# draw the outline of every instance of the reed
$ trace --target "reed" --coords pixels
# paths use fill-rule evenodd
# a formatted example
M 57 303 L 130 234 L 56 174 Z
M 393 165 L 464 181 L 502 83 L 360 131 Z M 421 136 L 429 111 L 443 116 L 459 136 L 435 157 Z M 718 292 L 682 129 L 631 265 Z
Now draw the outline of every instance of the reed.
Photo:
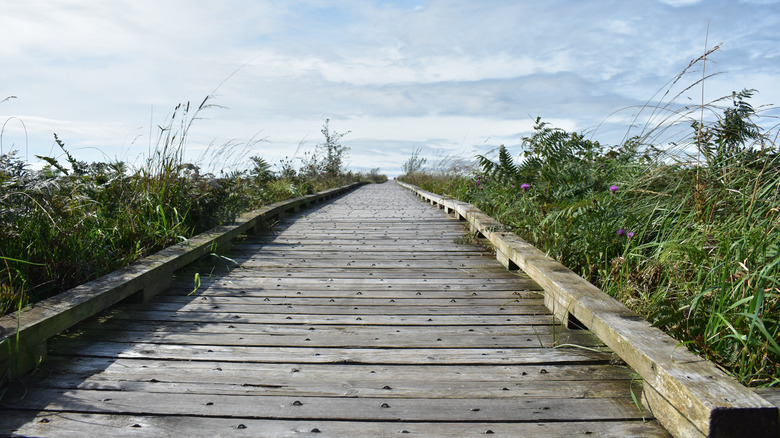
M 178 104 L 165 124 L 159 127 L 156 145 L 140 168 L 132 169 L 121 161 L 85 163 L 70 154 L 64 142 L 54 135 L 65 159 L 39 157 L 48 163 L 44 170 L 34 171 L 14 153 L 0 154 L 0 315 L 13 311 L 122 267 L 140 258 L 220 224 L 230 222 L 240 213 L 263 205 L 364 179 L 379 181 L 386 178 L 376 170 L 368 174 L 359 174 L 340 168 L 302 176 L 294 167 L 285 176 L 272 172 L 267 162 L 260 157 L 247 157 L 235 151 L 249 149 L 230 141 L 217 152 L 223 157 L 232 155 L 250 170 L 225 172 L 219 176 L 201 173 L 198 165 L 185 160 L 191 128 L 201 112 L 212 106 L 208 97 L 197 106 Z
M 747 386 L 780 386 L 780 229 L 780 156 L 776 142 L 778 126 L 762 127 L 760 111 L 748 103 L 754 90 L 745 90 L 705 104 L 690 106 L 669 102 L 646 104 L 643 131 L 627 137 L 620 145 L 607 146 L 577 133 L 566 132 L 538 120 L 533 134 L 523 140 L 523 154 L 515 159 L 502 145 L 495 158 L 477 156 L 477 169 L 466 174 L 417 171 L 401 178 L 431 191 L 468 201 L 513 229 L 519 235 L 629 306 L 697 353 L 721 365 Z M 678 99 L 684 93 L 667 90 L 660 95 Z M 669 84 L 681 88 L 682 73 Z M 707 55 L 686 67 L 685 74 Z M 410 165 L 421 162 L 416 155 Z

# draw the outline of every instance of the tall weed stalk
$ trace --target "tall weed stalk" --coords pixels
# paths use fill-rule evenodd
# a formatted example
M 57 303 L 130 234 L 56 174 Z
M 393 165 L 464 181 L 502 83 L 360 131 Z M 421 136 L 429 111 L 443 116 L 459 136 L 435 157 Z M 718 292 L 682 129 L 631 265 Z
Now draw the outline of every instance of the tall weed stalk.
M 375 169 L 364 175 L 334 166 L 307 177 L 299 175 L 295 169 L 288 175 L 276 175 L 261 157 L 245 157 L 235 152 L 236 142 L 228 142 L 218 153 L 223 157 L 234 155 L 253 167 L 245 171 L 230 171 L 221 175 L 201 174 L 199 166 L 185 160 L 191 130 L 200 113 L 212 105 L 208 96 L 197 107 L 186 104 L 177 105 L 166 123 L 159 128 L 156 146 L 140 169 L 132 169 L 121 161 L 85 163 L 70 154 L 64 142 L 54 135 L 64 158 L 38 157 L 48 164 L 42 171 L 34 171 L 13 153 L 0 154 L 0 315 L 48 297 L 126 265 L 132 261 L 220 224 L 231 221 L 240 213 L 263 205 L 360 180 L 379 182 L 387 179 Z M 336 144 L 340 137 L 336 137 L 329 158 L 341 160 L 346 149 Z
M 523 140 L 523 152 L 518 159 L 511 157 L 502 145 L 496 158 L 477 156 L 478 169 L 466 175 L 419 171 L 401 178 L 430 190 L 471 202 L 509 226 L 527 240 L 630 306 L 694 351 L 719 364 L 748 386 L 780 385 L 780 209 L 780 155 L 775 142 L 777 127 L 764 131 L 757 122 L 761 114 L 748 103 L 754 91 L 747 89 L 699 106 L 680 105 L 676 100 L 709 76 L 682 87 L 682 80 L 717 47 L 691 63 L 661 95 L 672 100 L 646 105 L 635 121 L 643 121 L 646 128 L 615 146 L 605 146 L 582 135 L 554 128 L 538 119 L 533 134 Z M 415 154 L 413 164 L 421 162 Z

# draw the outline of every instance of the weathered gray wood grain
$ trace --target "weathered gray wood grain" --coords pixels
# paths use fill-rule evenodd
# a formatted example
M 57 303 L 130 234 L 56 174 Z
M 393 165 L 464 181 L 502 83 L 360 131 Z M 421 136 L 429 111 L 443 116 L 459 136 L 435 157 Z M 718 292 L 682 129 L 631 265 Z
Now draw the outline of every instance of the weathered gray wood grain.
M 209 431 L 210 436 L 243 437 L 330 437 L 339 438 L 347 436 L 376 437 L 416 436 L 421 437 L 470 437 L 474 436 L 556 438 L 582 435 L 586 436 L 624 438 L 659 438 L 669 436 L 657 423 L 585 421 L 578 422 L 524 423 L 482 422 L 469 423 L 459 422 L 356 422 L 313 420 L 260 420 L 249 418 L 224 418 L 189 416 L 156 416 L 89 414 L 62 412 L 43 412 L 37 415 L 26 417 L 23 426 L 9 418 L 0 418 L 0 430 L 14 430 L 21 435 L 47 437 L 119 436 L 147 436 L 162 437 L 203 436 L 205 431 Z
M 625 361 L 643 377 L 646 387 L 645 401 L 660 420 L 674 435 L 686 436 L 698 434 L 708 436 L 749 436 L 775 437 L 779 432 L 777 408 L 728 376 L 715 366 L 682 348 L 678 349 L 679 343 L 650 324 L 618 302 L 514 234 L 506 232 L 504 226 L 469 204 L 454 201 L 409 185 L 404 185 L 422 198 L 456 212 L 468 223 L 472 231 L 485 237 L 496 250 L 497 258 L 504 264 L 520 268 L 544 288 L 548 308 L 563 320 L 571 316 L 596 334 Z
M 131 322 L 135 320 L 167 322 L 176 324 L 192 322 L 210 322 L 219 321 L 229 324 L 237 323 L 306 325 L 317 324 L 332 324 L 366 326 L 376 325 L 399 326 L 416 326 L 433 327 L 441 325 L 446 326 L 479 325 L 515 327 L 525 325 L 544 325 L 553 323 L 553 317 L 541 308 L 539 314 L 516 315 L 432 315 L 426 314 L 404 315 L 389 315 L 367 314 L 357 316 L 353 314 L 344 314 L 268 313 L 239 313 L 217 314 L 212 310 L 179 312 L 175 311 L 142 310 L 124 311 L 115 317 Z
M 231 224 L 218 227 L 189 239 L 184 243 L 171 246 L 119 270 L 45 300 L 31 307 L 0 317 L 0 388 L 6 383 L 6 379 L 19 376 L 33 368 L 45 355 L 45 344 L 50 337 L 134 294 L 142 293 L 144 299 L 148 299 L 169 286 L 174 271 L 182 268 L 218 248 L 229 247 L 231 240 L 248 231 L 258 228 L 262 222 L 273 216 L 283 215 L 285 211 L 325 199 L 350 190 L 360 184 L 352 185 L 278 203 L 241 215 Z
M 611 352 L 601 348 L 589 349 L 575 348 L 502 348 L 498 349 L 484 348 L 407 348 L 403 349 L 371 348 L 278 347 L 194 345 L 172 345 L 136 342 L 131 344 L 117 342 L 85 340 L 62 340 L 52 346 L 51 352 L 60 355 L 86 355 L 95 357 L 182 360 L 217 361 L 257 363 L 276 363 L 282 361 L 294 363 L 371 364 L 426 364 L 431 365 L 470 364 L 521 365 L 548 363 L 569 364 L 573 363 L 592 364 L 608 363 L 613 358 Z
M 202 333 L 187 333 L 158 331 L 88 330 L 78 336 L 80 340 L 90 340 L 128 343 L 141 342 L 176 345 L 250 346 L 254 347 L 277 346 L 306 347 L 313 345 L 321 347 L 365 348 L 534 348 L 567 344 L 572 344 L 584 347 L 596 347 L 604 345 L 590 333 L 570 332 L 553 334 L 550 330 L 538 330 L 545 333 L 534 333 L 502 335 L 496 334 L 463 333 L 423 330 L 410 333 L 399 333 L 386 329 L 381 330 L 352 332 L 348 331 L 305 330 L 299 333 L 222 333 L 218 332 Z
M 233 395 L 180 393 L 173 397 L 167 393 L 104 390 L 97 391 L 72 389 L 40 388 L 15 401 L 14 409 L 97 413 L 174 415 L 185 412 L 189 415 L 277 419 L 313 419 L 372 421 L 470 421 L 474 422 L 495 421 L 507 422 L 552 421 L 625 420 L 641 421 L 648 414 L 633 404 L 630 397 L 610 398 L 533 398 L 460 398 L 437 399 L 429 398 L 376 398 L 334 397 Z
M 127 304 L 104 313 L 51 341 L 49 358 L 35 374 L 6 394 L 7 409 L 0 413 L 0 430 L 39 435 L 131 434 L 146 435 L 237 436 L 251 430 L 250 436 L 396 436 L 404 431 L 422 436 L 525 435 L 667 436 L 664 430 L 631 399 L 640 381 L 632 371 L 614 361 L 615 355 L 588 332 L 567 329 L 547 310 L 537 284 L 523 274 L 505 271 L 483 247 L 472 245 L 462 224 L 417 201 L 412 194 L 391 183 L 364 187 L 333 202 L 279 222 L 270 234 L 238 240 L 225 258 L 209 257 L 176 273 L 172 286 L 146 305 Z M 200 275 L 201 285 L 191 296 L 196 272 Z

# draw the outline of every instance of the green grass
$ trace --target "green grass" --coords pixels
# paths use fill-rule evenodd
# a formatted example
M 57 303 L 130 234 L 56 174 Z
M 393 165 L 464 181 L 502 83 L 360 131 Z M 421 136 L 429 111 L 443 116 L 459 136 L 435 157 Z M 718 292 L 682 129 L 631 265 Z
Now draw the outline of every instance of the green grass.
M 65 156 L 64 163 L 52 157 L 40 157 L 49 163 L 42 171 L 33 171 L 12 153 L 0 155 L 0 315 L 7 313 L 96 278 L 170 245 L 233 219 L 240 213 L 271 203 L 362 180 L 380 182 L 387 179 L 375 169 L 367 174 L 352 173 L 340 165 L 346 148 L 331 150 L 329 166 L 309 168 L 305 174 L 290 166 L 283 175 L 273 172 L 270 165 L 260 157 L 239 157 L 254 166 L 251 170 L 233 172 L 218 176 L 201 174 L 198 166 L 184 161 L 188 133 L 199 112 L 209 107 L 208 98 L 195 108 L 188 105 L 178 105 L 166 126 L 161 127 L 156 148 L 141 168 L 131 169 L 120 161 L 87 164 L 78 160 L 68 152 L 65 144 L 54 136 Z M 225 156 L 235 151 L 217 151 Z
M 412 156 L 407 168 L 415 170 L 400 178 L 433 192 L 471 202 L 535 245 L 647 318 L 695 352 L 717 363 L 747 386 L 780 385 L 780 159 L 776 143 L 777 128 L 764 131 L 754 121 L 760 116 L 747 102 L 753 91 L 747 90 L 727 98 L 728 106 L 707 105 L 707 111 L 719 111 L 719 117 L 702 124 L 695 107 L 687 110 L 669 105 L 669 114 L 692 127 L 684 138 L 678 138 L 671 150 L 660 151 L 659 131 L 669 129 L 667 116 L 662 116 L 658 126 L 610 148 L 580 135 L 554 128 L 538 119 L 534 133 L 523 141 L 522 157 L 512 157 L 502 145 L 495 159 L 481 156 L 469 171 L 427 171 L 421 168 L 419 155 Z M 650 108 L 654 114 L 663 114 L 660 105 Z

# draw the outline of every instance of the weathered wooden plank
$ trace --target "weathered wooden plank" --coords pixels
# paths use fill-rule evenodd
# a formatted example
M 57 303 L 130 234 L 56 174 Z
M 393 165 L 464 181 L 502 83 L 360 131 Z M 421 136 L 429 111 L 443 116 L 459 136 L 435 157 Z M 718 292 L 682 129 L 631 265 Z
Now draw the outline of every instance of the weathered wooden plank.
M 380 222 L 374 223 L 375 219 L 364 220 L 360 219 L 363 223 L 340 220 L 335 220 L 330 225 L 301 218 L 292 223 L 279 224 L 285 228 L 280 232 L 272 232 L 267 236 L 298 236 L 311 231 L 317 234 L 340 235 L 353 235 L 357 233 L 361 235 L 374 236 L 379 235 L 391 237 L 395 235 L 430 238 L 434 236 L 470 236 L 471 234 L 456 222 L 448 219 L 431 220 L 424 218 L 410 218 L 403 222 Z M 408 224 L 417 224 L 412 229 Z
M 269 256 L 278 256 L 296 258 L 351 258 L 355 260 L 369 258 L 391 259 L 430 260 L 437 260 L 443 263 L 452 258 L 435 251 L 421 251 L 400 246 L 396 246 L 392 249 L 364 248 L 352 250 L 346 249 L 341 250 L 324 248 L 320 249 L 310 249 L 292 248 L 288 249 L 280 248 L 276 249 L 267 247 L 253 250 L 248 249 L 244 252 L 236 251 L 230 253 L 238 258 L 251 256 L 258 258 Z M 491 254 L 488 250 L 473 249 L 464 249 L 458 252 L 459 258 L 472 259 L 483 257 Z
M 321 306 L 339 305 L 344 306 L 401 306 L 405 307 L 424 306 L 456 307 L 461 306 L 483 306 L 499 308 L 503 306 L 512 307 L 543 305 L 543 301 L 539 298 L 487 297 L 474 296 L 467 293 L 465 297 L 419 298 L 415 297 L 405 298 L 372 298 L 369 290 L 363 294 L 359 295 L 351 294 L 347 296 L 323 297 L 306 297 L 292 293 L 284 297 L 258 295 L 254 296 L 242 296 L 238 294 L 231 296 L 183 296 L 169 295 L 155 299 L 155 303 L 166 303 L 184 305 L 210 305 L 227 306 L 248 305 L 255 306 L 259 304 L 266 305 L 298 305 Z
M 200 312 L 211 311 L 217 318 L 230 317 L 241 318 L 232 314 L 243 313 L 321 314 L 338 315 L 430 315 L 431 317 L 439 315 L 462 315 L 466 316 L 485 315 L 539 315 L 548 313 L 542 304 L 537 305 L 513 306 L 509 304 L 505 306 L 434 306 L 428 305 L 411 306 L 375 305 L 340 305 L 335 303 L 331 305 L 279 304 L 233 304 L 215 305 L 199 302 L 177 303 L 156 302 L 155 310 L 185 312 L 191 311 Z M 141 309 L 142 305 L 127 307 L 131 309 Z
M 267 279 L 275 281 L 267 281 L 257 285 L 254 289 L 260 290 L 265 289 L 290 290 L 296 291 L 301 290 L 312 290 L 329 289 L 351 291 L 387 290 L 391 289 L 413 291 L 468 291 L 472 292 L 505 290 L 506 291 L 521 291 L 529 289 L 515 287 L 523 285 L 501 284 L 490 284 L 486 283 L 477 285 L 461 284 L 452 282 L 444 284 L 438 284 L 434 282 L 414 284 L 386 284 L 382 282 L 371 282 L 367 281 L 346 283 L 328 282 L 315 283 L 311 282 L 303 283 L 298 283 L 294 281 L 284 282 L 279 282 L 274 279 Z M 220 289 L 243 289 L 252 288 L 253 281 L 238 278 L 227 282 L 211 283 L 212 287 L 216 286 Z M 201 284 L 198 289 L 210 286 Z
M 764 388 L 754 388 L 754 392 L 755 392 L 771 403 L 780 408 L 780 387 L 766 387 Z
M 293 256 L 299 252 L 317 252 L 338 253 L 343 252 L 353 254 L 359 254 L 363 252 L 381 252 L 399 250 L 398 245 L 372 243 L 358 244 L 336 243 L 286 245 L 280 244 L 268 243 L 260 246 L 260 248 L 269 251 L 283 251 L 291 253 Z M 462 253 L 470 255 L 477 255 L 489 253 L 485 250 L 481 251 L 476 250 L 472 247 L 466 247 L 462 245 L 446 245 L 440 244 L 435 247 L 428 244 L 404 244 L 402 251 L 407 252 L 412 251 L 423 254 L 428 252 L 437 254 L 444 250 L 448 253 Z
M 76 405 L 79 412 L 123 414 L 129 412 L 136 414 L 174 415 L 185 412 L 189 415 L 277 419 L 319 419 L 369 421 L 373 420 L 396 421 L 500 421 L 504 422 L 610 420 L 640 420 L 649 415 L 634 404 L 630 397 L 569 399 L 563 398 L 484 399 L 378 398 L 284 396 L 230 395 L 177 393 L 174 398 L 165 393 L 100 390 L 84 390 L 39 388 L 26 394 L 10 394 L 15 409 L 70 412 Z
M 560 326 L 551 326 L 552 321 L 549 316 L 538 316 L 537 324 L 511 325 L 451 325 L 420 326 L 368 325 L 364 326 L 325 324 L 316 325 L 290 324 L 255 324 L 208 320 L 204 322 L 174 321 L 170 322 L 150 321 L 135 319 L 136 323 L 128 325 L 128 319 L 113 318 L 85 323 L 63 336 L 73 337 L 80 333 L 92 331 L 115 330 L 126 332 L 142 332 L 151 334 L 155 332 L 176 333 L 214 333 L 272 335 L 308 334 L 313 331 L 335 335 L 369 335 L 374 336 L 390 332 L 395 335 L 418 336 L 442 335 L 447 336 L 524 336 L 540 334 L 589 334 L 585 331 L 568 329 Z
M 355 348 L 367 347 L 374 348 L 533 348 L 569 344 L 585 347 L 602 346 L 602 342 L 589 333 L 578 332 L 550 333 L 541 333 L 521 335 L 508 335 L 472 333 L 467 336 L 443 331 L 418 331 L 414 333 L 399 333 L 387 329 L 355 333 L 346 331 L 318 330 L 305 330 L 300 333 L 223 333 L 219 332 L 199 333 L 187 333 L 152 330 L 145 331 L 137 330 L 88 330 L 78 336 L 79 340 L 89 340 L 130 343 L 141 341 L 157 344 L 227 346 L 244 346 L 261 347 L 268 346 L 305 347 L 309 346 Z
M 256 287 L 253 289 L 276 289 L 281 290 L 285 289 L 300 290 L 307 289 L 311 290 L 324 289 L 351 290 L 378 290 L 393 289 L 419 291 L 444 291 L 455 290 L 459 291 L 466 290 L 474 292 L 493 290 L 499 290 L 514 291 L 527 289 L 516 287 L 520 285 L 510 283 L 486 282 L 478 282 L 468 283 L 456 280 L 445 282 L 432 281 L 428 282 L 414 282 L 410 281 L 404 282 L 376 281 L 369 279 L 362 280 L 338 281 L 334 279 L 327 279 L 312 281 L 306 281 L 302 279 L 291 279 L 287 280 L 275 278 L 258 278 L 254 279 L 237 277 L 227 281 L 212 281 L 204 284 L 202 279 L 200 288 L 212 286 L 225 289 L 236 289 Z
M 273 324 L 309 325 L 316 324 L 331 324 L 364 326 L 379 325 L 404 326 L 427 326 L 432 327 L 440 325 L 452 326 L 465 325 L 481 325 L 517 327 L 528 324 L 538 325 L 541 317 L 543 324 L 546 319 L 549 323 L 554 317 L 546 313 L 526 315 L 430 315 L 426 314 L 418 315 L 386 315 L 368 314 L 357 316 L 353 314 L 316 314 L 294 313 L 289 314 L 275 313 L 237 313 L 215 315 L 213 311 L 208 310 L 201 312 L 190 311 L 184 312 L 149 310 L 128 310 L 119 314 L 115 317 L 129 321 L 140 320 L 146 321 L 187 322 L 220 321 L 234 323 Z
M 604 363 L 584 364 L 559 364 L 549 363 L 530 365 L 436 365 L 434 373 L 429 365 L 360 365 L 340 364 L 336 366 L 328 364 L 272 363 L 220 362 L 216 361 L 182 361 L 118 358 L 105 359 L 101 357 L 52 355 L 40 371 L 29 378 L 31 382 L 43 381 L 44 385 L 51 384 L 52 376 L 71 374 L 85 378 L 95 378 L 102 377 L 106 379 L 148 381 L 153 379 L 169 382 L 184 382 L 207 381 L 216 383 L 240 385 L 249 382 L 305 382 L 324 381 L 336 383 L 359 381 L 381 388 L 393 381 L 400 382 L 407 380 L 435 382 L 448 382 L 454 385 L 460 382 L 482 382 L 491 386 L 522 385 L 529 382 L 539 383 L 581 381 L 586 382 L 628 380 L 638 381 L 634 372 L 625 366 Z
M 498 258 L 505 264 L 518 267 L 527 273 L 543 287 L 546 292 L 548 307 L 563 319 L 570 315 L 597 335 L 644 378 L 647 390 L 645 397 L 655 414 L 672 433 L 686 436 L 695 432 L 707 436 L 777 436 L 779 429 L 777 408 L 738 383 L 715 366 L 684 349 L 677 349 L 679 343 L 650 324 L 618 302 L 514 234 L 504 232 L 503 226 L 471 205 L 452 201 L 408 185 L 404 185 L 422 197 L 455 211 L 469 223 L 471 228 L 485 236 L 496 249 Z
M 372 366 L 341 365 L 336 367 L 324 365 L 259 364 L 250 367 L 243 364 L 184 362 L 185 366 L 171 366 L 166 361 L 120 360 L 108 364 L 97 358 L 83 358 L 80 362 L 63 358 L 59 359 L 18 385 L 18 394 L 33 388 L 80 389 L 176 393 L 284 395 L 298 395 L 340 397 L 432 398 L 511 398 L 524 397 L 547 398 L 625 398 L 630 392 L 641 393 L 641 384 L 629 370 L 610 365 L 597 365 L 589 367 L 577 366 L 518 366 L 510 367 L 484 366 L 444 366 L 439 373 L 432 374 L 426 366 Z M 633 384 L 633 388 L 626 388 L 626 380 Z M 62 375 L 53 380 L 51 372 Z
M 466 274 L 453 269 L 449 272 L 444 272 L 428 274 L 423 271 L 409 271 L 405 273 L 400 269 L 391 270 L 368 269 L 352 272 L 323 272 L 319 274 L 308 269 L 302 273 L 281 270 L 255 273 L 242 270 L 231 270 L 230 279 L 231 283 L 240 280 L 256 282 L 264 280 L 271 282 L 275 279 L 299 280 L 302 284 L 316 280 L 323 282 L 336 282 L 343 284 L 366 282 L 384 279 L 383 283 L 416 285 L 422 283 L 434 282 L 441 284 L 460 284 L 480 288 L 482 284 L 495 285 L 513 285 L 513 291 L 526 285 L 528 290 L 538 290 L 538 285 L 530 279 L 508 276 L 502 277 L 497 275 L 486 282 L 481 280 L 476 276 L 477 272 Z M 216 275 L 229 273 L 225 272 L 211 272 L 207 275 L 203 275 L 200 279 L 202 284 L 212 284 L 221 282 Z M 189 276 L 181 277 L 189 285 L 193 279 Z M 484 276 L 493 275 L 485 271 Z
M 6 379 L 19 376 L 33 368 L 45 355 L 45 345 L 48 338 L 132 295 L 141 292 L 147 298 L 166 288 L 172 277 L 173 272 L 195 261 L 202 256 L 218 248 L 229 246 L 231 240 L 243 233 L 257 228 L 262 221 L 287 209 L 291 209 L 353 189 L 360 184 L 353 184 L 304 197 L 278 203 L 241 215 L 232 224 L 220 226 L 191 238 L 184 244 L 174 245 L 107 275 L 52 297 L 23 310 L 0 317 L 0 387 L 6 383 Z
M 467 255 L 489 252 L 486 248 L 469 245 L 464 243 L 471 243 L 468 236 L 449 234 L 430 238 L 394 236 L 388 237 L 377 235 L 366 237 L 353 234 L 335 234 L 330 235 L 320 234 L 321 238 L 314 238 L 306 234 L 294 237 L 278 236 L 274 238 L 270 237 L 259 241 L 255 239 L 247 240 L 245 246 L 234 249 L 237 254 L 248 254 L 258 250 L 269 251 L 284 251 L 291 249 L 314 252 L 318 247 L 327 247 L 334 252 L 341 245 L 345 247 L 354 247 L 359 251 L 377 251 L 372 245 L 378 245 L 382 247 L 386 247 L 391 251 L 419 252 L 417 248 L 425 246 L 431 249 L 430 253 L 434 253 L 433 248 L 441 247 L 454 254 Z M 332 245 L 337 242 L 336 246 Z
M 457 231 L 433 233 L 427 233 L 422 231 L 406 232 L 398 231 L 390 233 L 386 231 L 368 232 L 362 230 L 358 233 L 354 230 L 344 230 L 340 232 L 323 232 L 311 229 L 297 233 L 289 230 L 282 234 L 271 234 L 252 240 L 252 242 L 285 244 L 300 243 L 313 243 L 322 244 L 330 242 L 337 238 L 341 241 L 346 242 L 360 243 L 365 242 L 398 243 L 402 244 L 411 243 L 437 244 L 443 240 L 452 243 L 461 243 L 469 238 L 459 226 Z
M 291 284 L 285 285 L 278 283 L 270 282 L 263 286 L 252 287 L 252 282 L 238 279 L 227 283 L 215 283 L 205 285 L 201 284 L 198 288 L 196 283 L 192 288 L 186 287 L 179 289 L 180 291 L 190 293 L 194 290 L 193 296 L 202 295 L 208 288 L 226 292 L 253 289 L 258 293 L 268 290 L 286 291 L 291 294 L 306 290 L 310 291 L 333 290 L 341 291 L 346 295 L 351 296 L 356 294 L 350 293 L 361 291 L 365 294 L 374 291 L 387 291 L 391 290 L 419 292 L 423 293 L 427 292 L 442 291 L 477 293 L 478 297 L 480 292 L 498 291 L 515 292 L 529 291 L 529 289 L 507 285 L 489 285 L 474 287 L 466 285 L 452 283 L 443 285 L 434 283 L 415 285 L 385 285 L 379 284 L 375 285 L 367 284 L 345 284 L 327 283 L 299 285 Z M 515 299 L 511 295 L 507 295 L 508 300 Z M 543 297 L 539 294 L 539 299 L 543 302 Z
M 492 299 L 503 299 L 503 303 L 513 302 L 517 299 L 530 300 L 541 297 L 539 291 L 506 291 L 484 290 L 477 291 L 467 290 L 428 291 L 388 289 L 370 290 L 341 290 L 330 288 L 312 290 L 306 289 L 265 289 L 251 288 L 225 289 L 214 287 L 209 287 L 206 294 L 206 289 L 201 287 L 196 290 L 193 285 L 186 286 L 178 284 L 156 298 L 160 301 L 166 301 L 166 296 L 188 296 L 194 300 L 206 297 L 210 300 L 222 297 L 252 297 L 261 299 L 278 297 L 301 298 L 342 298 L 351 297 L 371 299 L 397 300 L 416 300 L 421 302 L 428 299 L 447 300 L 456 299 L 456 303 L 461 299 L 487 298 Z
M 260 287 L 264 286 L 268 283 L 301 285 L 314 285 L 334 283 L 341 285 L 378 285 L 383 286 L 388 284 L 401 285 L 425 286 L 425 283 L 437 283 L 440 287 L 454 284 L 478 288 L 499 285 L 512 285 L 516 289 L 518 284 L 524 283 L 530 285 L 534 284 L 530 279 L 514 278 L 510 276 L 480 277 L 472 276 L 454 269 L 450 271 L 450 275 L 442 278 L 433 277 L 428 280 L 427 276 L 413 277 L 388 277 L 380 276 L 383 271 L 377 270 L 368 273 L 370 278 L 363 278 L 359 276 L 329 276 L 324 271 L 320 277 L 295 276 L 292 272 L 282 275 L 270 275 L 266 273 L 254 274 L 243 269 L 231 271 L 230 279 L 219 279 L 215 277 L 203 277 L 201 281 L 228 284 L 238 281 L 250 281 Z
M 305 239 L 310 236 L 317 239 L 327 236 L 337 236 L 349 239 L 379 239 L 383 240 L 392 239 L 431 239 L 435 238 L 456 240 L 460 241 L 469 239 L 472 235 L 465 230 L 461 225 L 450 220 L 436 224 L 435 228 L 431 226 L 421 228 L 409 228 L 407 224 L 386 223 L 381 225 L 366 227 L 356 227 L 344 222 L 339 223 L 339 228 L 325 228 L 310 222 L 303 225 L 290 225 L 281 232 L 271 232 L 259 238 L 260 241 L 266 241 L 277 238 L 290 239 Z M 413 218 L 410 223 L 421 224 Z
M 395 349 L 373 348 L 273 347 L 188 345 L 184 346 L 144 343 L 128 344 L 124 343 L 84 341 L 64 339 L 52 346 L 51 352 L 60 355 L 83 355 L 96 357 L 218 361 L 256 363 L 273 363 L 281 361 L 296 363 L 371 364 L 487 364 L 510 365 L 551 364 L 589 364 L 608 363 L 612 358 L 611 352 L 598 348 L 591 349 L 573 348 L 503 348 L 499 349 L 481 348 L 445 348 L 437 349 L 415 348 Z
M 131 304 L 112 311 L 52 341 L 50 358 L 36 374 L 7 394 L 8 415 L 0 415 L 0 432 L 19 430 L 30 435 L 140 434 L 151 435 L 238 435 L 251 429 L 250 435 L 383 436 L 407 432 L 430 436 L 454 436 L 492 433 L 513 436 L 566 436 L 576 433 L 621 436 L 665 436 L 658 424 L 641 420 L 648 416 L 631 399 L 639 382 L 632 371 L 610 363 L 615 357 L 587 332 L 565 329 L 546 311 L 535 284 L 526 277 L 498 269 L 486 250 L 468 244 L 462 225 L 416 202 L 413 196 L 391 184 L 367 187 L 294 220 L 284 220 L 276 234 L 240 240 L 227 258 L 210 258 L 177 274 L 176 286 L 147 307 Z M 201 288 L 190 297 L 194 272 L 200 272 Z M 8 398 L 29 391 L 18 403 Z M 581 344 L 550 349 L 563 342 Z
M 555 438 L 583 435 L 587 436 L 660 438 L 669 436 L 656 422 L 644 423 L 640 421 L 618 421 L 530 423 L 477 422 L 473 423 L 455 422 L 357 422 L 310 420 L 261 420 L 242 418 L 223 418 L 188 416 L 163 416 L 117 415 L 53 412 L 43 412 L 37 415 L 21 414 L 19 419 L 0 418 L 0 429 L 14 432 L 20 435 L 45 437 L 49 436 L 66 437 L 139 435 L 162 437 L 167 436 L 198 436 L 209 430 L 212 436 L 285 437 L 315 436 L 320 437 L 370 436 L 375 437 L 406 436 L 424 436 L 471 437 L 481 435 L 516 437 Z
M 234 276 L 250 278 L 273 277 L 316 278 L 360 278 L 380 276 L 387 279 L 426 279 L 477 278 L 477 275 L 486 276 L 492 279 L 501 279 L 518 282 L 522 284 L 537 285 L 530 278 L 511 273 L 497 265 L 481 268 L 473 268 L 466 272 L 457 268 L 439 269 L 433 268 L 389 267 L 382 268 L 371 266 L 360 268 L 346 265 L 350 261 L 344 261 L 345 267 L 333 267 L 333 264 L 324 264 L 315 270 L 309 267 L 263 267 L 263 269 L 249 269 L 245 266 L 226 264 L 227 266 L 217 266 L 208 276 L 204 275 L 202 279 L 230 274 Z M 189 270 L 177 274 L 178 281 L 186 280 L 191 281 L 190 273 L 199 272 L 199 270 Z
M 515 399 L 519 397 L 552 399 L 625 398 L 627 394 L 625 381 L 577 381 L 510 383 L 488 385 L 480 381 L 466 381 L 455 384 L 449 382 L 407 379 L 400 381 L 388 381 L 386 385 L 378 386 L 374 383 L 351 378 L 335 382 L 318 380 L 308 381 L 283 381 L 271 380 L 258 383 L 246 380 L 242 383 L 228 384 L 208 381 L 170 382 L 167 375 L 158 375 L 146 381 L 106 379 L 102 377 L 92 377 L 86 380 L 73 376 L 69 376 L 28 386 L 28 388 L 72 389 L 98 391 L 118 391 L 143 393 L 190 394 L 238 395 L 304 397 L 413 398 L 454 399 L 474 398 Z M 641 386 L 638 382 L 634 390 L 637 395 L 641 394 Z
M 410 268 L 414 262 L 414 268 L 436 268 L 441 267 L 474 268 L 495 267 L 494 263 L 484 258 L 478 259 L 471 259 L 445 260 L 416 258 L 412 261 L 408 259 L 400 259 L 396 256 L 384 253 L 368 258 L 364 256 L 360 260 L 340 257 L 335 258 L 323 256 L 318 258 L 316 254 L 308 256 L 304 259 L 267 254 L 263 256 L 253 257 L 231 257 L 245 268 L 264 268 L 268 267 L 285 268 L 300 268 L 315 269 L 327 267 L 376 268 Z

